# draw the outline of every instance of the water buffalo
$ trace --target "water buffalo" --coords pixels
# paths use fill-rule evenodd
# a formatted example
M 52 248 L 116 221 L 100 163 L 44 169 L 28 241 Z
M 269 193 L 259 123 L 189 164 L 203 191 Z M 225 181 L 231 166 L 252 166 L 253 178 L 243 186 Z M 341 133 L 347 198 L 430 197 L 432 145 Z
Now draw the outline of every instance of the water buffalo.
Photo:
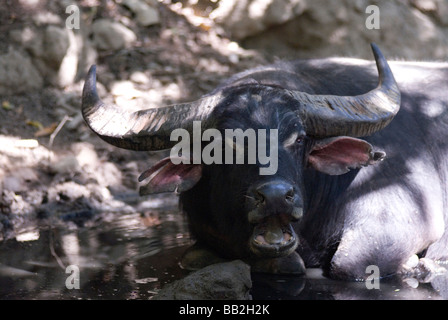
M 303 273 L 305 266 L 321 266 L 329 277 L 344 279 L 366 279 L 366 266 L 377 265 L 382 276 L 393 274 L 410 267 L 406 262 L 413 257 L 437 260 L 448 258 L 447 206 L 448 142 L 448 64 L 392 62 L 390 67 L 376 45 L 371 44 L 376 64 L 365 60 L 336 58 L 283 62 L 242 72 L 225 81 L 211 93 L 194 102 L 130 112 L 102 102 L 96 93 L 95 66 L 90 69 L 83 91 L 82 112 L 87 123 L 102 139 L 118 147 L 135 150 L 159 150 L 171 148 L 180 142 L 170 136 L 176 128 L 192 135 L 199 122 L 201 133 L 214 128 L 194 149 L 224 156 L 222 150 L 230 147 L 236 151 L 234 155 L 219 163 L 191 161 L 191 154 L 179 149 L 142 174 L 140 180 L 150 179 L 148 184 L 140 189 L 142 194 L 179 191 L 182 209 L 187 215 L 192 235 L 198 243 L 186 256 L 192 258 L 198 252 L 206 252 L 225 259 L 242 259 L 251 263 L 254 269 L 262 272 Z M 249 163 L 249 135 L 242 143 L 227 137 L 210 152 L 211 141 L 218 141 L 230 129 L 239 129 L 243 132 L 266 130 L 267 137 L 257 137 L 255 144 L 275 152 L 276 168 L 269 174 L 260 174 L 260 168 L 268 166 L 257 158 Z M 243 151 L 243 162 L 234 162 L 238 150 Z M 211 255 L 205 255 L 205 264 L 216 260 Z M 193 267 L 196 262 L 186 259 Z

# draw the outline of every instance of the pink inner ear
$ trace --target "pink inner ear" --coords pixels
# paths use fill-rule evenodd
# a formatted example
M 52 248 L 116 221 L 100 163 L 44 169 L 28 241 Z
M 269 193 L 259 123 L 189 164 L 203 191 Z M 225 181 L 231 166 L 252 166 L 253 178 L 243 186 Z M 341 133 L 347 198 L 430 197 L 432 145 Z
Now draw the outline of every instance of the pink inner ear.
M 363 140 L 350 137 L 336 137 L 332 138 L 324 139 L 317 143 L 310 153 L 308 160 L 309 164 L 317 170 L 332 175 L 337 175 L 345 173 L 354 168 L 358 168 L 372 163 L 372 147 L 370 144 Z
M 139 176 L 138 181 L 140 182 L 144 180 L 149 177 L 156 172 L 161 168 L 167 164 L 169 162 L 171 162 L 170 156 L 161 160 L 154 165 L 150 168 L 145 171 Z
M 200 179 L 202 175 L 202 166 L 195 164 L 178 164 L 176 165 L 172 163 L 170 158 L 165 158 L 158 162 L 154 166 L 147 170 L 139 177 L 139 182 L 149 177 L 155 173 L 150 180 L 147 185 L 140 188 L 140 195 L 166 192 L 183 192 L 193 187 Z

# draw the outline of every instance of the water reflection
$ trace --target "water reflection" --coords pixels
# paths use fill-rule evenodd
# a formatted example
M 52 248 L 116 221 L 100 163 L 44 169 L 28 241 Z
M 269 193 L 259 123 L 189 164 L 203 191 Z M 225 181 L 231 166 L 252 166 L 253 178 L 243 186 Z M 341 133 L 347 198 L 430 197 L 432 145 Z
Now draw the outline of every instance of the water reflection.
M 415 288 L 410 287 L 399 278 L 394 278 L 382 280 L 379 289 L 367 289 L 364 282 L 353 282 L 339 281 L 323 278 L 316 278 L 307 276 L 300 278 L 267 276 L 265 275 L 252 275 L 255 289 L 253 293 L 253 299 L 294 299 L 301 300 L 305 299 L 312 300 L 412 300 L 444 300 L 448 299 L 448 277 L 445 275 L 438 276 L 430 283 L 424 283 Z
M 60 227 L 31 228 L 22 232 L 16 239 L 5 241 L 0 245 L 0 299 L 148 299 L 155 295 L 165 284 L 184 277 L 188 273 L 179 267 L 179 259 L 187 247 L 192 244 L 188 236 L 186 221 L 174 210 L 150 214 L 117 214 L 105 215 L 99 224 L 89 227 L 67 230 Z M 309 269 L 305 277 L 283 277 L 260 274 L 252 274 L 253 285 L 251 295 L 255 299 L 448 299 L 448 276 L 437 276 L 431 283 L 421 284 L 416 288 L 412 288 L 398 279 L 381 280 L 380 290 L 368 290 L 364 283 L 355 283 L 335 281 L 322 277 L 319 269 Z M 66 289 L 66 279 L 71 275 L 64 272 L 67 265 L 77 265 L 80 271 L 79 280 L 80 289 Z
M 83 228 L 70 231 L 59 228 L 48 228 L 32 231 L 35 235 L 37 231 L 39 236 L 29 240 L 22 236 L 3 242 L 0 251 L 0 299 L 67 299 L 72 298 L 95 299 L 126 299 L 149 298 L 158 290 L 163 283 L 182 276 L 184 271 L 179 268 L 176 260 L 182 253 L 183 248 L 190 243 L 184 219 L 172 219 L 178 212 L 163 212 L 164 220 L 151 227 L 147 227 L 145 221 L 147 217 L 137 214 L 115 215 L 103 224 L 90 228 Z M 65 268 L 69 265 L 77 265 L 80 271 L 80 289 L 68 290 L 64 284 L 69 274 L 65 274 Z M 158 279 L 156 281 L 143 283 L 145 288 L 141 289 L 142 281 L 137 280 L 146 278 Z

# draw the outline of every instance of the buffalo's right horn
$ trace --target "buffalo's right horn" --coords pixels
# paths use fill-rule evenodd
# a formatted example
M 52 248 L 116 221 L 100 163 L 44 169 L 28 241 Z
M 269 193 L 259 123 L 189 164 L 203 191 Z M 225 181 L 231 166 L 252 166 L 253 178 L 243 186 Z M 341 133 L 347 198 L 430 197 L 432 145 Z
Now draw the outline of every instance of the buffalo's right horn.
M 99 98 L 96 88 L 96 67 L 94 64 L 90 69 L 83 89 L 82 100 L 82 113 L 85 120 L 91 129 L 107 142 L 118 147 L 140 151 L 149 150 L 158 150 L 167 149 L 173 146 L 176 142 L 170 141 L 171 132 L 175 129 L 181 128 L 185 129 L 192 134 L 192 125 L 194 120 L 203 121 L 207 123 L 208 116 L 221 99 L 220 94 L 210 95 L 204 97 L 194 102 L 174 105 L 132 112 L 127 111 L 115 105 L 106 104 Z
M 367 136 L 384 128 L 394 117 L 399 110 L 400 106 L 400 92 L 388 63 L 376 45 L 372 43 L 372 49 L 376 62 L 379 75 L 379 84 L 376 88 L 362 95 L 352 96 L 314 95 L 297 91 L 287 91 L 294 97 L 298 103 L 297 112 L 299 117 L 304 120 L 307 133 L 317 137 L 322 137 L 344 135 L 356 137 Z

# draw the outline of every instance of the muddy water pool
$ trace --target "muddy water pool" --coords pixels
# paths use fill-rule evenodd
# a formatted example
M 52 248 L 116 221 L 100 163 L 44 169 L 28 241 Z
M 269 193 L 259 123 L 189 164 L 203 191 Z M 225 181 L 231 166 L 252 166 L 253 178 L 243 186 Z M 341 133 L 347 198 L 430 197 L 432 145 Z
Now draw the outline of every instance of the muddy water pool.
M 114 214 L 95 226 L 82 228 L 40 227 L 25 228 L 15 238 L 4 241 L 0 244 L 0 299 L 151 299 L 166 284 L 182 278 L 189 273 L 179 266 L 179 259 L 184 251 L 193 243 L 189 237 L 186 222 L 176 211 L 166 211 L 154 216 L 143 216 L 139 214 Z M 448 276 L 438 276 L 429 283 L 405 283 L 398 279 L 387 279 L 380 281 L 380 289 L 367 289 L 365 283 L 336 281 L 322 277 L 320 269 L 309 269 L 305 277 L 285 277 L 260 274 L 252 274 L 252 285 L 251 294 L 254 299 L 381 299 L 406 299 L 433 300 L 448 299 Z M 67 266 L 76 266 L 79 271 L 79 288 L 67 288 L 67 279 L 74 274 L 72 270 L 66 271 Z

